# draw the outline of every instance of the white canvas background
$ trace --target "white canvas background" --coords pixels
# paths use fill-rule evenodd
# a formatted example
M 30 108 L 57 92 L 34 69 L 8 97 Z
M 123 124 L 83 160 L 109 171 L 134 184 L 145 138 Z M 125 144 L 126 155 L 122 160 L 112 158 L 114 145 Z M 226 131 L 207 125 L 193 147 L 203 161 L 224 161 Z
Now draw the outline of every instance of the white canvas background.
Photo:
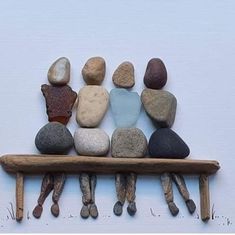
M 221 169 L 216 176 L 210 177 L 211 206 L 214 204 L 215 218 L 205 224 L 198 218 L 199 210 L 199 193 L 197 176 L 186 177 L 187 183 L 191 196 L 197 204 L 197 211 L 193 216 L 189 215 L 184 202 L 175 188 L 175 200 L 180 209 L 179 215 L 175 219 L 169 213 L 159 181 L 159 176 L 139 176 L 137 187 L 137 204 L 138 212 L 134 218 L 129 217 L 125 207 L 122 217 L 113 216 L 112 208 L 116 200 L 113 176 L 99 176 L 96 193 L 97 203 L 100 214 L 98 220 L 82 220 L 79 215 L 82 204 L 77 175 L 69 175 L 60 201 L 61 215 L 56 219 L 50 214 L 51 197 L 45 202 L 44 211 L 40 220 L 33 219 L 32 214 L 39 193 L 42 176 L 27 177 L 25 181 L 25 217 L 21 225 L 11 219 L 7 209 L 11 203 L 15 204 L 15 178 L 0 169 L 0 232 L 235 232 L 235 223 L 234 150 L 235 130 L 234 125 L 235 113 L 234 109 L 235 87 L 235 31 L 234 27 L 235 15 L 235 2 L 226 0 L 171 1 L 137 0 L 123 1 L 103 0 L 95 1 L 56 0 L 58 1 L 2 0 L 0 4 L 0 105 L 1 109 L 0 124 L 0 154 L 13 153 L 37 153 L 34 143 L 34 138 L 37 132 L 47 121 L 44 99 L 40 90 L 40 85 L 47 82 L 47 71 L 52 62 L 60 56 L 67 56 L 72 64 L 71 87 L 77 92 L 84 84 L 81 75 L 81 70 L 85 62 L 89 57 L 98 55 L 104 57 L 107 65 L 106 78 L 103 84 L 109 91 L 114 87 L 111 78 L 116 67 L 125 60 L 132 61 L 135 67 L 136 84 L 133 89 L 140 94 L 144 86 L 142 80 L 148 60 L 153 57 L 159 57 L 164 61 L 168 71 L 168 82 L 165 88 L 177 97 L 178 103 L 176 118 L 173 128 L 187 143 L 191 150 L 190 159 L 217 159 L 221 165 Z M 142 129 L 148 138 L 155 129 L 142 109 L 137 126 Z M 111 136 L 115 127 L 110 110 L 100 126 Z M 74 113 L 68 125 L 72 133 L 78 128 Z

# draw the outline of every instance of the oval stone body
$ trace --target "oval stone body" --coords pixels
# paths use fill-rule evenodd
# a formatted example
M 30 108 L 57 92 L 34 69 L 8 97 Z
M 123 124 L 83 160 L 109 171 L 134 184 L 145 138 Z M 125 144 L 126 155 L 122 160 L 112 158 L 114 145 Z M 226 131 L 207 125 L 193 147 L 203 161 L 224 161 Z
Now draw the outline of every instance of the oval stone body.
M 168 128 L 162 128 L 157 130 L 151 135 L 148 146 L 149 154 L 151 157 L 162 158 L 177 159 L 186 158 L 190 153 L 189 147 L 187 145 L 174 131 Z
M 94 128 L 80 128 L 75 131 L 74 138 L 75 148 L 78 154 L 82 155 L 95 156 L 102 156 L 106 155 L 109 150 L 109 148 L 110 142 L 109 137 L 102 129 Z
M 73 146 L 73 142 L 74 144 L 73 138 L 70 132 L 66 127 L 66 126 L 58 122 L 50 122 L 41 128 L 37 134 L 35 138 L 35 144 L 37 148 L 41 153 L 46 154 L 66 154 Z
M 93 128 L 98 126 L 102 120 L 108 108 L 109 100 L 109 94 L 107 90 L 103 87 L 101 86 L 89 85 L 84 87 L 80 90 L 78 94 L 78 98 L 79 102 L 78 103 L 76 119 L 78 123 L 81 127 L 91 127 Z

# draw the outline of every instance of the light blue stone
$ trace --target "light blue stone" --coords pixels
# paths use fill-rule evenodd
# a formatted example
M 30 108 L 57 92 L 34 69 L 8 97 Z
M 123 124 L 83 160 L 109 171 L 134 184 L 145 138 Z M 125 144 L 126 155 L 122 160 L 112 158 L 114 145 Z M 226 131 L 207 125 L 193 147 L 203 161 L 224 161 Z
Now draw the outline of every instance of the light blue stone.
M 133 127 L 137 121 L 140 113 L 141 105 L 141 101 L 139 96 L 137 92 L 131 92 L 125 89 L 121 88 L 116 88 L 111 90 L 110 95 L 110 100 L 111 108 L 116 126 L 119 127 Z

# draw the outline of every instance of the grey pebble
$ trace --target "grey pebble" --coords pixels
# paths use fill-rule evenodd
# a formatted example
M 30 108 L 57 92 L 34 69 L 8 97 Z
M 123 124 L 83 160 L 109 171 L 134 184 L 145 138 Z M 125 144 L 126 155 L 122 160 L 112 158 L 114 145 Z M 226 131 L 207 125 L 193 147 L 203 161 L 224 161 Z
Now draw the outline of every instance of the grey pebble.
M 145 156 L 147 149 L 147 140 L 144 134 L 140 129 L 136 128 L 117 128 L 114 132 L 112 136 L 111 143 L 111 153 L 112 157 L 119 157 L 124 158 L 122 157 L 133 158 L 140 158 Z
M 127 211 L 130 216 L 134 216 L 137 211 L 136 204 L 135 202 L 131 202 L 131 204 L 130 202 L 127 208 Z
M 35 138 L 35 144 L 37 148 L 41 153 L 48 154 L 66 154 L 73 146 L 73 142 L 74 144 L 73 138 L 70 132 L 66 127 L 66 126 L 58 122 L 50 122 L 41 128 L 37 134 Z
M 196 208 L 196 206 L 193 200 L 191 199 L 190 199 L 186 201 L 186 205 L 188 209 L 188 211 L 191 213 L 189 214 L 193 214 L 195 212 Z
M 88 206 L 84 205 L 83 206 L 80 212 L 81 217 L 85 219 L 89 217 L 89 210 Z
M 179 209 L 178 208 L 175 204 L 174 202 L 170 202 L 168 205 L 170 211 L 173 216 L 175 216 L 179 213 Z
M 117 216 L 121 216 L 123 211 L 123 204 L 119 201 L 117 201 L 114 206 L 113 209 L 114 214 Z
M 96 204 L 95 205 L 94 203 L 90 205 L 89 212 L 92 218 L 94 218 L 94 219 L 98 217 L 98 210 Z

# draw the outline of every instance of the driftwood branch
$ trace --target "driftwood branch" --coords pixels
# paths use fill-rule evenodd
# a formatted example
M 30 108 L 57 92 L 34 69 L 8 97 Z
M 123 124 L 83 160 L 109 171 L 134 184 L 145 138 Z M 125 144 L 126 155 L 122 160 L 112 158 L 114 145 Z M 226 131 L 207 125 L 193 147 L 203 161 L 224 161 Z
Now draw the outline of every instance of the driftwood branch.
M 137 159 L 133 158 L 122 158 L 100 157 L 77 156 L 59 155 L 5 155 L 0 158 L 0 162 L 5 171 L 12 173 L 21 172 L 31 174 L 39 174 L 47 172 L 62 172 L 71 173 L 88 172 L 102 174 L 111 174 L 123 172 L 131 172 L 139 174 L 161 174 L 165 172 L 170 172 L 186 174 L 215 174 L 220 167 L 218 161 L 208 160 L 199 160 L 177 159 L 142 158 Z
M 17 221 L 21 221 L 23 218 L 24 199 L 24 177 L 22 173 L 18 172 L 17 171 L 16 178 L 16 219 Z

